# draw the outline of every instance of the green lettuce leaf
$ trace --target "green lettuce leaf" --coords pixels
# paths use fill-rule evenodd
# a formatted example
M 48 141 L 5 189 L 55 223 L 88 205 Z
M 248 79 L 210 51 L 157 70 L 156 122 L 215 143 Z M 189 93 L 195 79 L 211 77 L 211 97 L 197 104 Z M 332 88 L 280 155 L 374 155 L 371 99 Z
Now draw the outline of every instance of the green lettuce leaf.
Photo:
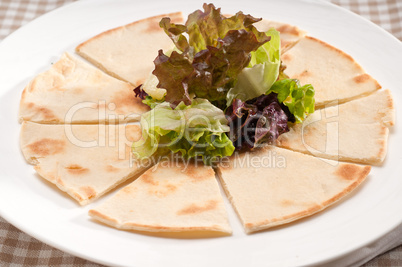
M 142 100 L 142 104 L 143 103 L 147 105 L 152 109 L 153 109 L 158 105 L 164 102 L 163 100 L 159 100 L 155 99 L 154 98 L 150 96 L 146 96 L 144 100 Z
M 182 101 L 173 110 L 168 101 L 157 105 L 150 111 L 142 115 L 141 119 L 142 137 L 139 141 L 133 143 L 133 152 L 136 157 L 140 159 L 147 158 L 160 151 L 169 150 L 175 153 L 179 153 L 185 158 L 201 157 L 207 164 L 219 157 L 230 156 L 234 150 L 234 146 L 225 133 L 230 131 L 227 120 L 222 110 L 214 106 L 207 100 L 199 98 L 193 100 L 190 106 L 186 106 Z
M 308 84 L 301 86 L 299 81 L 295 79 L 284 79 L 275 82 L 272 86 L 265 94 L 270 94 L 272 91 L 278 95 L 278 101 L 288 107 L 289 111 L 293 114 L 297 123 L 303 122 L 307 115 L 314 112 L 315 98 L 314 100 L 315 91 L 312 85 Z
M 159 25 L 171 39 L 174 43 L 177 49 L 178 49 L 183 52 L 189 48 L 189 44 L 186 37 L 182 34 L 186 32 L 187 32 L 187 27 L 184 25 L 171 23 L 171 22 L 170 18 L 166 17 L 167 18 L 163 18 L 160 22 Z
M 205 98 L 211 101 L 217 102 L 225 100 L 227 92 L 235 85 L 239 73 L 250 63 L 250 52 L 255 50 L 270 39 L 266 35 L 264 40 L 259 40 L 254 33 L 246 30 L 230 30 L 223 39 L 219 39 L 216 47 L 210 46 L 194 55 L 193 56 L 192 49 L 182 53 L 173 51 L 169 57 L 164 54 L 160 50 L 158 56 L 155 60 L 155 69 L 153 73 L 159 81 L 157 87 L 166 89 L 165 101 L 175 104 L 182 102 L 189 106 L 193 97 Z
M 246 15 L 241 12 L 239 12 L 234 16 L 227 18 L 222 15 L 220 8 L 215 8 L 214 4 L 203 4 L 204 11 L 197 10 L 189 15 L 185 25 L 171 23 L 170 18 L 163 18 L 160 23 L 160 26 L 172 40 L 178 49 L 183 52 L 187 51 L 191 46 L 194 50 L 194 53 L 200 52 L 210 46 L 216 47 L 219 43 L 219 39 L 223 39 L 230 30 L 239 30 L 243 29 L 254 33 L 260 41 L 266 38 L 263 33 L 257 31 L 252 24 L 261 20 L 253 17 L 250 15 Z M 184 34 L 188 34 L 188 41 Z
M 238 80 L 234 88 L 230 89 L 227 95 L 227 106 L 230 106 L 234 98 L 246 101 L 257 97 L 268 91 L 277 79 L 279 75 L 281 63 L 280 56 L 280 36 L 279 32 L 272 28 L 265 33 L 270 39 L 270 41 L 265 43 L 256 50 L 251 52 L 251 59 L 248 68 L 243 69 L 239 75 Z

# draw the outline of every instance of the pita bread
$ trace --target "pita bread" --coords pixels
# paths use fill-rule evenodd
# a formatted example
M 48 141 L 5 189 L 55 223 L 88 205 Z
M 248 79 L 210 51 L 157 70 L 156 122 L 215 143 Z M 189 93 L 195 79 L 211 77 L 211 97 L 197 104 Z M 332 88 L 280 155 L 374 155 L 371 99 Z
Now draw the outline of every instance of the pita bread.
M 233 206 L 238 214 L 246 232 L 250 233 L 290 222 L 316 213 L 335 203 L 355 189 L 369 174 L 371 167 L 323 160 L 296 152 L 271 146 L 256 151 L 231 157 L 229 164 L 222 164 L 219 168 L 218 173 L 225 191 Z
M 140 99 L 136 98 L 133 92 L 133 87 L 129 84 L 114 78 L 106 74 L 85 62 L 65 52 L 59 61 L 52 65 L 50 69 L 40 74 L 32 80 L 24 90 L 21 97 L 19 115 L 21 121 L 29 121 L 41 123 L 86 123 L 93 124 L 109 122 L 113 123 L 120 120 L 125 122 L 139 120 L 140 114 L 148 110 L 148 107 L 142 103 Z
M 121 190 L 111 198 L 107 200 L 100 206 L 88 212 L 93 218 L 116 228 L 133 230 L 157 232 L 200 231 L 216 231 L 226 233 L 231 233 L 222 197 L 212 167 L 198 166 L 194 164 L 187 165 L 179 162 L 163 161 L 146 172 L 136 180 Z
M 159 25 L 160 20 L 164 17 L 170 17 L 174 23 L 183 23 L 182 13 L 178 12 L 176 13 L 166 14 L 148 18 L 104 32 L 88 40 L 76 47 L 77 53 L 107 73 L 117 78 L 128 82 L 135 86 L 142 84 L 154 68 L 154 60 L 158 54 L 158 50 L 163 49 L 165 52 L 173 47 L 173 43 L 163 30 Z
M 315 155 L 315 156 L 330 159 L 377 165 L 383 162 L 387 152 L 388 128 L 395 124 L 395 111 L 392 96 L 389 90 L 380 90 L 368 96 L 339 105 L 330 107 L 316 111 L 312 114 L 301 124 L 297 124 L 290 128 L 290 131 L 280 136 L 277 140 L 277 145 L 289 149 Z
M 23 154 L 27 161 L 33 165 L 38 174 L 68 194 L 82 205 L 90 203 L 119 184 L 130 178 L 140 174 L 146 168 L 136 164 L 130 165 L 131 141 L 140 139 L 141 133 L 140 128 L 135 125 L 123 126 L 109 125 L 107 131 L 105 125 L 51 125 L 23 122 L 21 129 L 20 142 Z
M 307 36 L 282 55 L 282 61 L 287 67 L 284 72 L 291 78 L 299 79 L 302 85 L 307 84 L 312 84 L 315 89 L 315 95 L 316 107 L 320 108 L 335 101 L 335 104 L 342 103 L 373 92 L 381 88 L 377 81 L 365 72 L 351 57 L 340 50 L 324 42 L 312 37 Z
M 289 24 L 273 21 L 263 19 L 263 20 L 260 21 L 254 24 L 257 29 L 262 32 L 266 32 L 267 31 L 271 28 L 275 28 L 276 30 L 280 32 L 281 46 L 281 52 L 284 53 L 294 45 L 301 39 L 306 35 L 306 32 L 302 30 L 295 26 Z

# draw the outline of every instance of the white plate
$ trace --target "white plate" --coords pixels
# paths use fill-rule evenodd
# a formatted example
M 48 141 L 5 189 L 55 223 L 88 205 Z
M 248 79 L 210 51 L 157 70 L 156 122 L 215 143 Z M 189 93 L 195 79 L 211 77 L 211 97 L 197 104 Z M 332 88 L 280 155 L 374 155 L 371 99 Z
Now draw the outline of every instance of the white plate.
M 402 187 L 401 170 L 402 148 L 400 124 L 391 131 L 389 151 L 385 164 L 379 168 L 374 168 L 365 184 L 344 201 L 319 214 L 290 225 L 251 235 L 245 235 L 237 218 L 229 205 L 230 219 L 234 232 L 233 236 L 208 239 L 175 239 L 154 237 L 116 230 L 91 221 L 87 215 L 88 209 L 99 204 L 102 200 L 86 207 L 81 207 L 36 175 L 32 167 L 25 162 L 20 152 L 18 140 L 20 126 L 17 122 L 17 114 L 20 95 L 24 87 L 33 76 L 49 67 L 50 63 L 56 61 L 63 51 L 72 51 L 77 44 L 102 31 L 153 15 L 181 10 L 188 13 L 201 7 L 201 3 L 174 1 L 89 0 L 77 2 L 47 14 L 23 27 L 0 43 L 0 156 L 0 215 L 23 231 L 55 247 L 81 257 L 101 263 L 112 265 L 161 266 L 290 266 L 323 263 L 345 255 L 362 247 L 387 233 L 402 222 Z M 323 40 L 343 50 L 351 55 L 386 88 L 390 88 L 395 97 L 397 108 L 402 106 L 402 94 L 400 88 L 402 53 L 402 43 L 383 30 L 358 16 L 325 2 L 314 2 L 306 0 L 268 1 L 249 0 L 237 2 L 226 0 L 214 2 L 226 13 L 233 13 L 240 10 L 255 16 L 294 24 Z M 398 108 L 398 118 L 402 114 Z

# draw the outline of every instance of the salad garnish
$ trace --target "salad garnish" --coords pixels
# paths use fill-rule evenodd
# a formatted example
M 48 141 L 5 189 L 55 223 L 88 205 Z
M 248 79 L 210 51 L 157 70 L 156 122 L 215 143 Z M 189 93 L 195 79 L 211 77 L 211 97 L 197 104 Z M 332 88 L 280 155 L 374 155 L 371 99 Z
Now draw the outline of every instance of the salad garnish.
M 265 143 L 273 144 L 280 134 L 287 132 L 293 123 L 300 123 L 314 111 L 314 87 L 309 84 L 301 86 L 298 80 L 288 78 L 284 72 L 285 67 L 281 63 L 280 33 L 273 28 L 261 33 L 253 24 L 261 20 L 240 12 L 228 18 L 222 15 L 220 9 L 211 4 L 203 4 L 204 11 L 198 10 L 190 14 L 184 25 L 171 23 L 170 18 L 163 18 L 160 22 L 160 26 L 175 44 L 173 49 L 165 52 L 160 49 L 154 62 L 155 68 L 145 83 L 134 89 L 136 97 L 141 98 L 145 104 L 151 107 L 151 111 L 143 114 L 141 119 L 142 139 L 133 145 L 137 158 L 151 157 L 154 153 L 168 150 L 188 158 L 201 157 L 208 164 L 220 157 L 230 156 L 236 148 L 253 148 Z
M 231 141 L 226 134 L 230 129 L 228 122 L 222 110 L 213 105 L 207 99 L 195 98 L 189 106 L 181 102 L 173 109 L 169 103 L 165 102 L 157 105 L 150 111 L 141 116 L 142 137 L 139 141 L 134 142 L 133 147 L 137 158 L 147 158 L 153 155 L 159 149 L 160 154 L 167 150 L 175 153 L 179 153 L 185 158 L 190 158 L 201 157 L 206 164 L 209 164 L 220 157 L 231 155 L 235 149 Z

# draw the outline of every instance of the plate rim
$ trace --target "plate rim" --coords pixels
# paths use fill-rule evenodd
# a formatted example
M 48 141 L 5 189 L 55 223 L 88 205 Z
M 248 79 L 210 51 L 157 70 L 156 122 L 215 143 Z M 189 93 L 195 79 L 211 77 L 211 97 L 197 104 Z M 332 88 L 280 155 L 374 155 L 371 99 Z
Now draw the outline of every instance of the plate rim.
M 25 225 L 19 222 L 14 220 L 7 214 L 2 210 L 0 204 L 0 215 L 11 224 L 24 232 L 37 239 L 51 246 L 75 256 L 86 259 L 103 264 L 110 264 L 110 262 L 106 262 L 99 259 L 93 258 L 85 254 L 78 251 L 73 251 L 66 247 L 61 244 L 57 244 L 53 242 L 44 236 L 38 234 L 25 227 Z M 96 2 L 93 0 L 88 0 L 84 1 L 81 1 L 70 3 L 49 12 L 33 20 L 28 24 L 23 26 L 15 31 L 0 42 L 0 52 L 5 45 L 17 35 L 23 33 L 27 25 L 31 25 L 33 22 L 45 20 L 50 17 L 59 12 L 62 12 L 68 8 L 79 3 L 84 2 Z M 401 49 L 402 47 L 402 43 L 394 36 L 379 26 L 368 20 L 356 14 L 351 11 L 338 6 L 329 2 L 322 0 L 316 2 L 324 5 L 331 6 L 331 8 L 336 8 L 351 15 L 355 16 L 356 18 L 363 19 L 366 23 L 370 23 L 372 27 L 375 27 L 384 34 L 398 42 L 399 42 Z M 344 256 L 352 252 L 348 251 L 340 255 L 336 255 L 332 258 L 328 258 L 324 260 L 316 262 L 316 264 L 325 263 Z M 373 237 L 369 240 L 362 245 L 365 246 L 381 238 L 383 235 Z M 402 221 L 401 217 L 399 223 L 395 223 L 394 227 L 390 230 L 386 231 L 385 234 L 391 231 L 397 227 Z M 4 95 L 1 93 L 7 93 L 10 89 L 0 90 L 0 98 Z M 303 0 L 304 3 L 308 3 L 311 1 Z M 103 0 L 106 1 L 111 1 L 109 0 Z M 292 0 L 288 1 L 291 2 Z

